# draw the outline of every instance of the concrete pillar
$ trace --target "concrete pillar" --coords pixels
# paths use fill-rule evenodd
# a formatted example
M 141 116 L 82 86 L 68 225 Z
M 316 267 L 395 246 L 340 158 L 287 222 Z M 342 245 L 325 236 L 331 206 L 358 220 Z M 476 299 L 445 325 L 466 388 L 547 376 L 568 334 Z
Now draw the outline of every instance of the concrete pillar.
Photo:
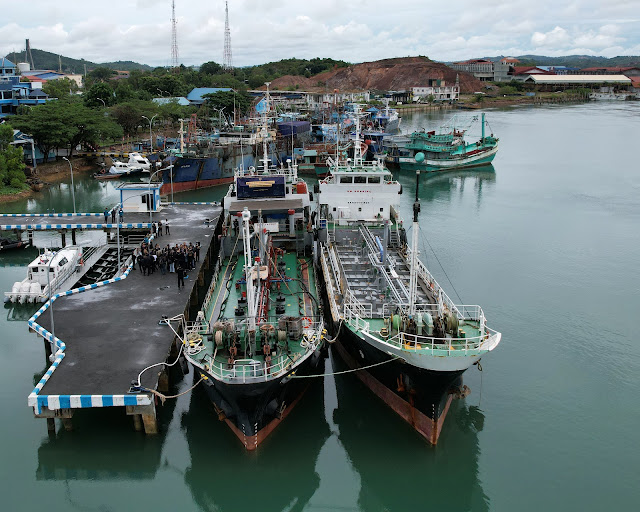
M 134 414 L 133 416 L 134 428 L 137 432 L 142 431 L 143 428 L 142 417 L 140 414 Z
M 53 418 L 46 418 L 47 424 L 47 429 L 49 434 L 55 435 L 56 430 L 55 427 L 55 419 Z
M 66 245 L 66 230 L 61 230 L 60 233 L 61 233 L 62 247 L 65 247 Z
M 72 229 L 72 244 L 75 245 L 76 245 L 76 229 Z
M 156 434 L 158 433 L 158 429 L 156 413 L 155 404 L 150 405 L 145 407 L 145 409 L 141 415 L 145 433 L 149 435 Z
M 66 431 L 71 432 L 69 431 L 73 431 L 72 418 L 70 417 L 63 417 L 62 420 L 63 425 Z
M 33 245 L 33 232 L 34 231 L 30 230 L 28 232 L 28 239 L 31 245 Z

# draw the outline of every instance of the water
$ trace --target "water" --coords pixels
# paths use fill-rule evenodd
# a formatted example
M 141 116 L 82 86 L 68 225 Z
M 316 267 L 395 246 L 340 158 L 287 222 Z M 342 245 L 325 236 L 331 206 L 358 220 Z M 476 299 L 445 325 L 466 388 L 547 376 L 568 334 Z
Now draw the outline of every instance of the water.
M 47 437 L 45 421 L 34 419 L 25 399 L 46 367 L 41 340 L 28 332 L 25 323 L 34 307 L 6 308 L 1 320 L 2 346 L 0 401 L 3 407 L 1 480 L 5 510 L 132 510 L 411 510 L 602 510 L 614 503 L 617 509 L 635 509 L 638 504 L 640 356 L 635 315 L 640 305 L 640 228 L 640 182 L 634 150 L 640 128 L 640 103 L 521 108 L 490 112 L 488 118 L 501 146 L 492 170 L 468 171 L 421 178 L 423 259 L 454 300 L 483 306 L 491 326 L 503 332 L 502 345 L 482 361 L 483 373 L 473 368 L 464 376 L 473 393 L 464 401 L 454 401 L 437 448 L 431 447 L 349 375 L 318 381 L 301 403 L 256 453 L 246 453 L 226 426 L 218 422 L 200 389 L 161 407 L 159 437 L 137 434 L 121 410 L 84 411 L 75 416 L 73 434 L 60 428 L 54 440 Z M 113 185 L 76 175 L 77 209 L 99 211 L 118 200 Z M 0 205 L 0 211 L 71 211 L 69 186 L 63 182 L 31 201 Z M 0 255 L 0 289 L 7 290 L 22 277 L 33 253 Z M 405 117 L 403 126 L 435 128 L 448 118 L 449 112 Z M 415 176 L 399 175 L 404 188 L 401 209 L 408 220 L 415 188 Z M 175 200 L 213 200 L 222 197 L 227 187 L 178 195 Z M 177 392 L 187 389 L 193 382 L 191 373 L 176 385 Z

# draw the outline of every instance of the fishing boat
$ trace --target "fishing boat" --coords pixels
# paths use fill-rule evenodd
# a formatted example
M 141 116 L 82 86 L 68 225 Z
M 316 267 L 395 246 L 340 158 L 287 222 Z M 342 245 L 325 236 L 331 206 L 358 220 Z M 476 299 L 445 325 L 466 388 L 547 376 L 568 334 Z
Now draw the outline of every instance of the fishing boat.
M 482 307 L 475 305 L 458 305 L 451 300 L 417 256 L 419 204 L 416 191 L 411 246 L 395 205 L 402 188 L 381 161 L 366 162 L 357 151 L 353 161 L 333 162 L 330 176 L 319 183 L 317 228 L 320 243 L 319 256 L 331 326 L 337 334 L 336 351 L 346 363 L 369 388 L 431 443 L 436 443 L 452 398 L 465 396 L 469 391 L 461 383 L 461 374 L 498 345 L 502 335 L 488 327 Z
M 313 243 L 310 195 L 305 182 L 298 177 L 296 166 L 289 161 L 287 166 L 271 167 L 266 139 L 263 144 L 263 168 L 238 169 L 223 202 L 224 218 L 218 264 L 197 322 L 187 329 L 186 357 L 203 381 L 204 387 L 217 412 L 249 451 L 255 449 L 289 413 L 305 391 L 310 380 L 302 378 L 315 372 L 322 355 L 323 339 L 323 322 L 320 312 L 312 253 Z
M 448 126 L 439 133 L 435 131 L 419 131 L 411 133 L 410 140 L 403 148 L 407 150 L 397 158 L 400 169 L 413 171 L 418 170 L 426 172 L 442 171 L 488 165 L 493 161 L 498 150 L 498 138 L 485 134 L 485 114 L 481 113 L 481 138 L 474 142 L 466 142 L 465 135 L 472 124 L 479 120 L 475 115 L 465 127 L 456 126 L 456 116 L 451 120 Z M 418 154 L 422 154 L 423 158 L 416 158 Z M 395 155 L 391 155 L 392 160 Z
M 27 248 L 31 245 L 29 241 L 23 241 L 19 238 L 15 239 L 0 237 L 0 252 L 4 252 L 4 251 L 13 249 L 22 248 L 22 249 Z
M 11 292 L 5 292 L 5 296 L 8 301 L 22 304 L 26 302 L 44 302 L 52 295 L 61 290 L 66 290 L 77 280 L 76 272 L 82 257 L 82 247 L 64 248 L 57 251 L 46 250 L 32 261 L 28 266 L 26 278 L 13 284 Z

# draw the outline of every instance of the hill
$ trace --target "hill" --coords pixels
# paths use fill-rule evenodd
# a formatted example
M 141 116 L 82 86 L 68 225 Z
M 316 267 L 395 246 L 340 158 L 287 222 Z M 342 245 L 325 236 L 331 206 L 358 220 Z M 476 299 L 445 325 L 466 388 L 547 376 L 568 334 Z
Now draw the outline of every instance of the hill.
M 320 73 L 310 78 L 290 75 L 279 77 L 272 81 L 271 88 L 276 89 L 282 89 L 297 88 L 301 90 L 318 91 L 337 89 L 341 91 L 372 90 L 386 91 L 393 90 L 405 90 L 417 86 L 423 86 L 428 84 L 428 79 L 441 79 L 453 85 L 458 75 L 460 82 L 461 92 L 465 93 L 483 90 L 483 84 L 470 74 L 453 70 L 444 64 L 432 61 L 425 57 L 406 57 L 362 63 L 334 69 Z
M 35 69 L 45 69 L 58 70 L 61 64 L 62 72 L 72 74 L 84 74 L 86 64 L 87 72 L 99 67 L 106 67 L 116 70 L 124 70 L 129 71 L 134 69 L 138 69 L 147 71 L 153 69 L 149 66 L 129 61 L 121 61 L 105 63 L 96 63 L 82 59 L 75 59 L 68 57 L 58 55 L 47 51 L 36 49 L 31 49 Z M 15 63 L 24 61 L 24 52 L 9 53 L 5 57 Z

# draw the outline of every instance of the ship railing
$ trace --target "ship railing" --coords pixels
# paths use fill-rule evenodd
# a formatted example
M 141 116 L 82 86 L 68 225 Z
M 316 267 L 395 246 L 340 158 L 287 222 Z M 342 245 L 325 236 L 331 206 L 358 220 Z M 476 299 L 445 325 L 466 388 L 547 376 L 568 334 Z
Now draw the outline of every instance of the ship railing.
M 455 305 L 455 310 L 457 318 L 461 321 L 475 321 L 479 324 L 481 333 L 485 333 L 486 323 L 486 318 L 480 305 Z M 424 314 L 427 313 L 434 317 L 440 314 L 440 309 L 438 303 L 425 303 L 423 304 L 414 304 L 415 312 Z M 396 314 L 398 307 L 406 311 L 409 305 L 408 303 L 395 304 L 383 303 L 382 314 L 383 318 L 387 318 L 392 314 Z
M 201 311 L 205 312 L 208 311 L 209 306 L 218 282 L 218 279 L 222 265 L 222 254 L 219 254 L 218 258 L 216 258 L 216 263 L 215 265 L 212 279 L 201 308 Z M 223 250 L 221 245 L 220 252 Z
M 322 342 L 322 332 L 324 328 L 323 320 L 321 319 L 307 324 L 303 329 L 303 336 L 300 344 L 305 352 L 295 352 L 291 355 L 284 352 L 274 358 L 274 362 L 267 366 L 265 361 L 253 358 L 245 359 L 236 359 L 232 366 L 227 362 L 215 361 L 213 355 L 209 354 L 204 358 L 208 363 L 205 369 L 211 374 L 224 381 L 231 382 L 243 382 L 264 381 L 281 376 L 291 370 L 301 358 L 316 350 Z
M 441 295 L 443 304 L 451 311 L 456 313 L 459 318 L 465 318 L 454 303 L 440 286 L 421 260 L 416 258 L 418 277 L 420 277 L 427 286 L 429 286 L 436 296 Z M 411 261 L 411 249 L 407 247 L 407 252 L 406 257 L 407 261 Z
M 490 328 L 485 327 L 485 333 L 476 336 L 468 337 L 455 337 L 439 338 L 401 332 L 385 340 L 385 342 L 406 352 L 412 352 L 429 355 L 436 355 L 459 356 L 462 354 L 466 355 L 471 351 L 475 355 L 484 348 L 493 346 L 496 338 L 500 336 L 500 333 Z
M 334 321 L 341 317 L 337 303 L 337 292 L 334 287 L 334 281 L 337 285 L 339 277 L 335 275 L 335 272 L 331 273 L 327 264 L 328 257 L 326 258 L 322 257 L 321 262 L 324 275 L 328 277 L 325 281 L 328 294 L 329 303 Z M 322 251 L 326 254 L 329 252 L 327 248 L 323 244 Z M 331 278 L 333 274 L 333 279 Z
M 370 323 L 363 319 L 372 317 L 372 303 L 362 303 L 356 299 L 353 293 L 349 290 L 347 290 L 344 303 L 344 318 L 355 326 L 357 330 L 361 330 L 368 332 L 370 328 Z

